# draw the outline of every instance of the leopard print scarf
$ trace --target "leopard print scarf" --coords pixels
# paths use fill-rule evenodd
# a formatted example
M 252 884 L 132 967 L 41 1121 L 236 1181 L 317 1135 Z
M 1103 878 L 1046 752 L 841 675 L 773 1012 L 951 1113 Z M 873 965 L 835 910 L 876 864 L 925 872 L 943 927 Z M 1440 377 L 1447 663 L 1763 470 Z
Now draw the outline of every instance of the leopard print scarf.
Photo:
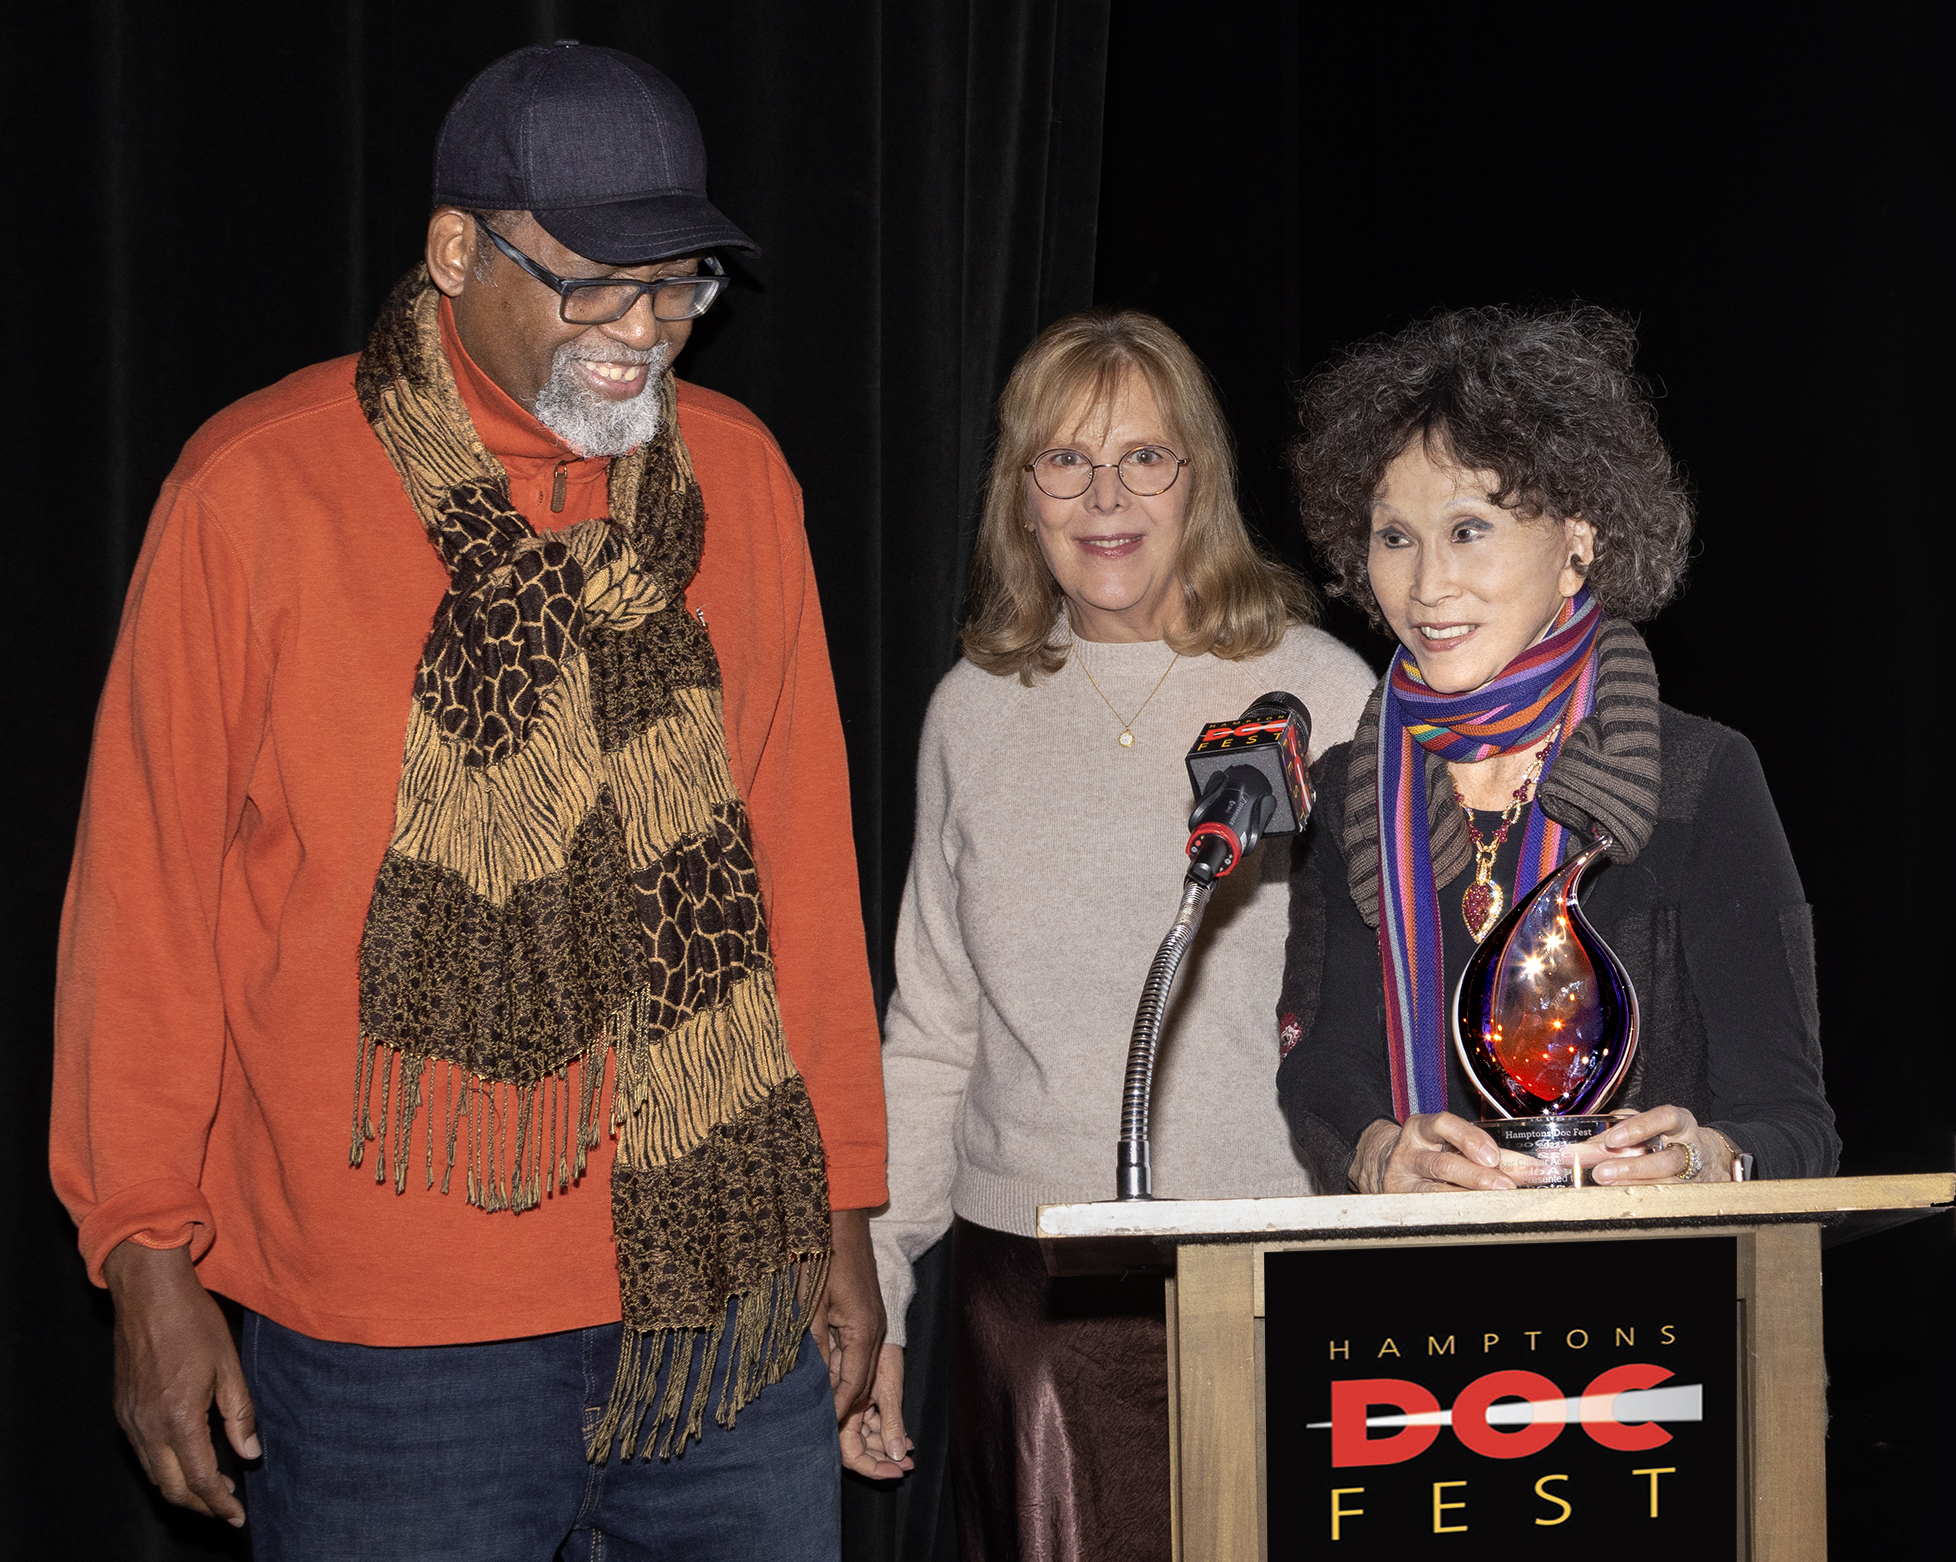
M 610 514 L 540 537 L 510 503 L 507 474 L 478 438 L 440 343 L 437 291 L 421 269 L 393 289 L 357 367 L 358 398 L 452 580 L 433 620 L 416 676 L 391 841 L 373 891 L 360 950 L 361 1018 L 351 1163 L 375 1146 L 375 1178 L 405 1191 L 425 1119 L 424 1183 L 447 1193 L 460 1151 L 471 1205 L 514 1214 L 570 1188 L 599 1138 L 608 1061 L 618 1150 L 610 1190 L 626 1334 L 610 1405 L 586 1444 L 593 1463 L 642 1447 L 665 1458 L 699 1433 L 730 1314 L 733 1352 L 715 1418 L 722 1424 L 793 1366 L 829 1261 L 825 1162 L 812 1106 L 783 1036 L 747 815 L 727 762 L 718 660 L 683 596 L 700 560 L 706 516 L 665 377 L 661 433 L 609 469 Z

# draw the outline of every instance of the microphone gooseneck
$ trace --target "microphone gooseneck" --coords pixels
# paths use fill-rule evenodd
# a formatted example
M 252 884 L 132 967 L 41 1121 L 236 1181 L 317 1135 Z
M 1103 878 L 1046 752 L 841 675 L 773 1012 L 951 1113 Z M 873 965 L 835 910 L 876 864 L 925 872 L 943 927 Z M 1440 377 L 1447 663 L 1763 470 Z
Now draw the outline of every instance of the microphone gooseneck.
M 1117 1197 L 1124 1201 L 1152 1198 L 1149 1132 L 1152 1083 L 1162 1024 L 1175 977 L 1196 934 L 1214 887 L 1214 878 L 1198 879 L 1193 869 L 1185 879 L 1180 908 L 1149 969 L 1131 1035 L 1123 1098 L 1122 1128 L 1117 1161 Z
M 1197 934 L 1216 883 L 1253 852 L 1264 836 L 1299 833 L 1308 819 L 1313 797 L 1304 768 L 1311 723 L 1308 711 L 1292 694 L 1276 692 L 1262 696 L 1237 720 L 1205 726 L 1186 760 L 1197 804 L 1189 817 L 1188 858 L 1178 911 L 1149 968 L 1131 1033 L 1123 1094 L 1121 1135 L 1117 1151 L 1117 1200 L 1145 1200 L 1153 1198 L 1149 1131 L 1153 1079 L 1165 1016 L 1176 977 Z

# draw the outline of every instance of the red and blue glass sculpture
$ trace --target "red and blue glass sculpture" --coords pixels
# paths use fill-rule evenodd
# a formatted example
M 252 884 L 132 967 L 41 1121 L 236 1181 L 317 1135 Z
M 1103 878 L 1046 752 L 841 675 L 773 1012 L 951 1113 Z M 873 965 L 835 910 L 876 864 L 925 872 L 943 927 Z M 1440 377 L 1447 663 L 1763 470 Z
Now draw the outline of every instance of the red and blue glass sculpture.
M 1571 1147 L 1605 1130 L 1611 1121 L 1602 1112 L 1627 1075 L 1638 1044 L 1638 1001 L 1626 969 L 1581 912 L 1577 889 L 1586 871 L 1613 844 L 1605 834 L 1546 877 L 1498 921 L 1461 974 L 1452 1011 L 1453 1042 L 1469 1077 L 1487 1107 L 1482 1125 L 1504 1148 L 1522 1151 L 1564 1171 L 1534 1179 L 1543 1182 L 1576 1180 Z

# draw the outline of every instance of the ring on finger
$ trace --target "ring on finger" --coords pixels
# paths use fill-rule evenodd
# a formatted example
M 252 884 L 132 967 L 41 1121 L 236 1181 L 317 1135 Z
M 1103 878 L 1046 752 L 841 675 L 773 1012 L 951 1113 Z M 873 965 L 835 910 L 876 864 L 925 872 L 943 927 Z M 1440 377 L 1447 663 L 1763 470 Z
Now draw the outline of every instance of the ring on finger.
M 1660 1145 L 1660 1149 L 1678 1149 L 1683 1151 L 1687 1158 L 1684 1170 L 1678 1174 L 1677 1181 L 1688 1182 L 1698 1177 L 1702 1169 L 1703 1161 L 1702 1155 L 1696 1144 L 1687 1139 L 1667 1139 Z

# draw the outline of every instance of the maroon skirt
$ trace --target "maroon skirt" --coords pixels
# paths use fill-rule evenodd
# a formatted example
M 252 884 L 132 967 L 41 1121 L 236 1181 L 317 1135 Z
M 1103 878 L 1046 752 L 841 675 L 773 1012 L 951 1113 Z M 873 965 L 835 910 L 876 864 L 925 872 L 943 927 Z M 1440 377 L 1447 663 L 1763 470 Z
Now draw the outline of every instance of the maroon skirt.
M 1164 1288 L 1160 1276 L 1054 1278 L 1047 1275 L 1037 1242 L 958 1219 L 951 1228 L 950 1463 L 962 1562 L 1168 1562 L 1170 1555 L 1169 1448 Z

